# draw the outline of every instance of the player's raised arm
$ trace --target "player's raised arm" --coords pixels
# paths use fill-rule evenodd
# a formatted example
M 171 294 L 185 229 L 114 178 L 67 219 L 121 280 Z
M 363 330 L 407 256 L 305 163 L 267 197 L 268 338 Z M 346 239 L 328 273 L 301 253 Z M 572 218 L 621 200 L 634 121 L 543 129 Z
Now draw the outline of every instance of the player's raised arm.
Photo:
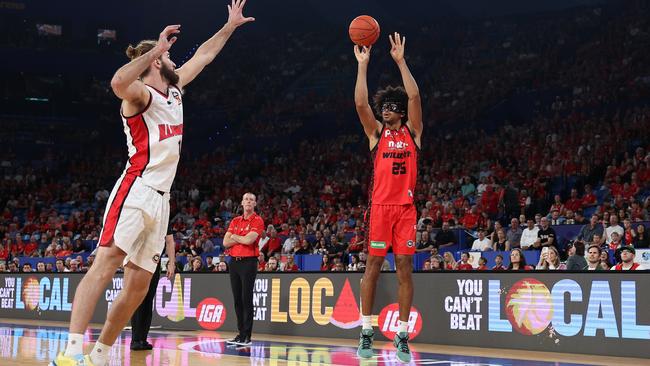
M 205 66 L 212 62 L 217 55 L 223 48 L 225 44 L 237 27 L 255 20 L 255 17 L 243 17 L 243 8 L 247 0 L 232 0 L 231 5 L 227 5 L 228 11 L 228 21 L 219 31 L 201 45 L 197 50 L 193 57 L 185 63 L 182 67 L 177 70 L 179 77 L 179 87 L 182 88 L 189 83 L 203 70 Z
M 169 50 L 177 38 L 176 37 L 168 38 L 174 34 L 180 33 L 180 25 L 169 25 L 161 32 L 155 47 L 117 70 L 111 81 L 111 87 L 114 93 L 121 99 L 133 104 L 140 104 L 145 105 L 149 97 L 149 92 L 139 78 L 155 60 L 159 59 L 163 54 Z
M 358 70 L 355 88 L 355 94 L 354 96 L 356 109 L 365 132 L 369 139 L 370 148 L 373 148 L 376 144 L 379 138 L 379 133 L 381 130 L 381 124 L 377 121 L 371 108 L 368 102 L 367 71 L 370 56 L 371 46 L 363 46 L 363 47 L 356 45 L 354 49 L 355 56 L 358 62 Z
M 406 39 L 405 37 L 401 37 L 399 33 L 395 32 L 394 35 L 389 35 L 389 39 L 391 44 L 391 55 L 398 66 L 403 80 L 404 87 L 408 96 L 408 119 L 407 124 L 416 137 L 416 141 L 419 146 L 419 140 L 423 129 L 421 100 L 418 86 L 409 69 L 404 58 L 404 51 Z

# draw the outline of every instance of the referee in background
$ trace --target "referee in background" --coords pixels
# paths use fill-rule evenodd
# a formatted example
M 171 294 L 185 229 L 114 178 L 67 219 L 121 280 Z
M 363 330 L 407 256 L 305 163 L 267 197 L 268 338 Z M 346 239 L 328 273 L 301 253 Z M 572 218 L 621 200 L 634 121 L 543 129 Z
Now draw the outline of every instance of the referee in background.
M 130 349 L 135 351 L 142 350 L 150 350 L 154 347 L 147 340 L 152 320 L 152 308 L 160 276 L 161 267 L 159 258 L 158 264 L 151 280 L 148 292 L 140 306 L 135 311 L 131 319 L 132 337 Z M 166 252 L 169 259 L 167 266 L 166 275 L 171 281 L 174 275 L 176 266 L 175 251 L 175 244 L 171 230 L 172 225 L 170 223 L 167 230 L 167 234 L 165 238 L 165 247 L 161 255 Z
M 230 278 L 234 301 L 235 312 L 237 317 L 237 325 L 239 333 L 234 339 L 227 341 L 228 344 L 243 346 L 251 345 L 251 339 L 253 323 L 253 292 L 258 264 L 257 258 L 259 254 L 258 237 L 264 229 L 264 221 L 254 210 L 256 206 L 256 196 L 252 193 L 244 193 L 241 204 L 244 211 L 243 215 L 235 217 L 231 222 L 225 235 L 223 243 L 230 258 Z

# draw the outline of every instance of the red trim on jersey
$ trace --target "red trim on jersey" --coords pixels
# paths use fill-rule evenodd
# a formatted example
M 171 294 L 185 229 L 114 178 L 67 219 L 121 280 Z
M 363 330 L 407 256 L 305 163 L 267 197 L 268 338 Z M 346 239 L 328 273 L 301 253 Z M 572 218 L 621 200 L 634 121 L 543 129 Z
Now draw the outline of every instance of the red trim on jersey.
M 142 114 L 141 114 L 133 118 L 127 119 L 127 124 L 129 128 L 132 139 L 132 142 L 136 149 L 136 153 L 129 159 L 130 166 L 127 170 L 127 174 L 133 174 L 137 176 L 141 176 L 147 165 L 150 159 L 149 138 L 149 131 L 143 116 Z
M 153 89 L 166 99 L 168 98 L 169 90 L 169 85 L 168 88 L 167 93 L 164 93 L 156 88 L 148 84 L 144 84 L 146 85 Z
M 149 108 L 152 102 L 153 98 L 153 97 L 150 91 L 148 90 L 147 90 L 149 93 L 149 100 L 147 104 L 144 109 L 140 112 L 128 117 L 126 116 L 124 116 L 122 108 L 120 108 L 120 112 L 121 116 L 125 119 L 128 119 L 133 118 L 146 112 Z
M 99 246 L 107 246 L 112 241 L 119 218 L 125 201 L 132 187 L 134 182 L 137 177 L 134 175 L 126 175 L 120 184 L 116 194 L 113 200 L 108 207 L 108 212 L 106 216 L 99 242 Z
M 116 194 L 109 206 L 99 244 L 101 246 L 107 246 L 112 240 L 125 201 L 137 177 L 141 177 L 150 159 L 149 136 L 149 131 L 143 116 L 144 115 L 140 114 L 131 118 L 127 119 L 127 125 L 132 138 L 132 142 L 136 149 L 136 153 L 129 159 L 130 166 L 127 170 L 124 178 L 120 184 Z

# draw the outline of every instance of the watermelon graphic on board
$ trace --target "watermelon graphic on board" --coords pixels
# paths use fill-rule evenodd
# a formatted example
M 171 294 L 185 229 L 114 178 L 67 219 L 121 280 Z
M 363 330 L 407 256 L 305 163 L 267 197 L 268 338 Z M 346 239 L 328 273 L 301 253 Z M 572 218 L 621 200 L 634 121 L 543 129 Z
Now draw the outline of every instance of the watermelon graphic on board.
M 359 310 L 359 306 L 356 300 L 348 279 L 346 279 L 342 290 L 334 307 L 332 315 L 330 319 L 330 323 L 342 329 L 351 329 L 360 326 L 361 322 L 361 315 Z

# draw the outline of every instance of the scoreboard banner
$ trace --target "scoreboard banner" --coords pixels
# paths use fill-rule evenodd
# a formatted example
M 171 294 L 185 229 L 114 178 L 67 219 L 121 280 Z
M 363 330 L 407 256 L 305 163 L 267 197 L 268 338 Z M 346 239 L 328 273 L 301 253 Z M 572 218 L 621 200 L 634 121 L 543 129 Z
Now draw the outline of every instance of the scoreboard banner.
M 408 319 L 411 340 L 415 343 L 423 343 L 636 357 L 650 358 L 650 348 L 645 347 L 650 339 L 650 314 L 643 305 L 650 303 L 650 276 L 644 272 L 540 273 L 510 272 L 444 272 L 414 274 L 414 301 Z M 254 333 L 278 334 L 310 337 L 357 338 L 360 326 L 360 286 L 362 275 L 357 273 L 259 273 L 254 286 Z M 162 277 L 158 285 L 153 307 L 153 324 L 168 329 L 219 331 L 236 331 L 236 321 L 228 275 L 216 273 L 192 274 L 175 274 L 172 280 Z M 34 274 L 0 274 L 0 317 L 69 321 L 74 292 L 82 278 L 81 274 Z M 397 279 L 395 273 L 384 273 L 380 276 L 373 310 L 377 339 L 392 340 L 398 324 Z M 122 290 L 122 276 L 116 275 L 99 300 L 92 322 L 103 323 L 110 307 Z

